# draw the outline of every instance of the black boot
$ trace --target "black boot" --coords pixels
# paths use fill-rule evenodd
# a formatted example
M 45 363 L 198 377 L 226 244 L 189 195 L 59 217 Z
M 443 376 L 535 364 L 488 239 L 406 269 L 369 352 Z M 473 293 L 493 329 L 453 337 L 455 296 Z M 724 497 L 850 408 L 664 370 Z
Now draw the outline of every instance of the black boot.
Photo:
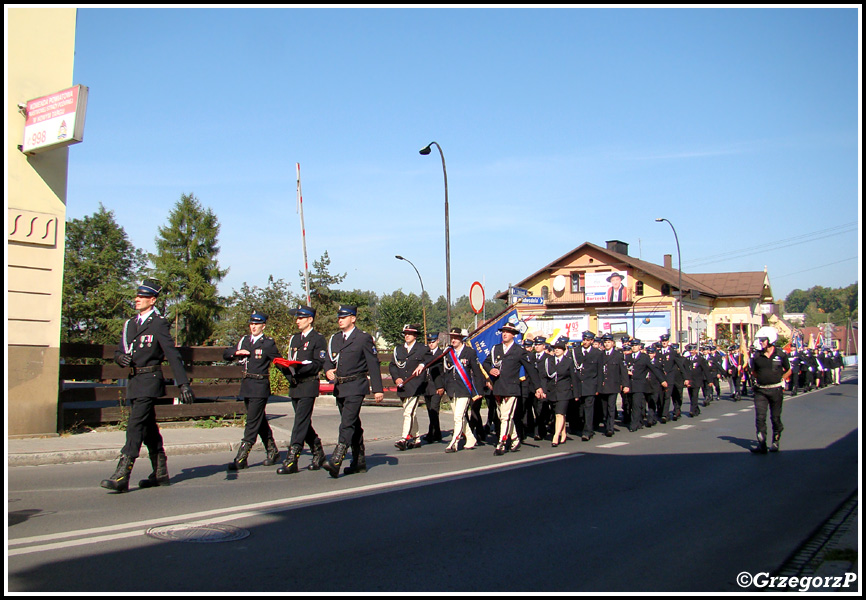
M 363 441 L 358 444 L 358 446 L 352 446 L 352 459 L 349 467 L 344 468 L 344 474 L 348 475 L 350 474 L 367 473 L 365 453 L 365 447 Z
M 266 449 L 266 458 L 262 465 L 266 466 L 271 466 L 280 462 L 280 452 L 273 438 L 271 438 L 266 441 L 265 445 Z
M 311 447 L 311 450 L 313 455 L 311 464 L 309 467 L 310 470 L 320 470 L 326 461 L 326 455 L 325 455 L 321 439 L 316 437 Z
M 328 471 L 332 478 L 338 478 L 340 474 L 340 469 L 347 450 L 347 445 L 340 443 L 338 443 L 335 448 L 329 460 L 328 460 L 323 464 L 323 468 Z
M 167 468 L 167 458 L 164 451 L 160 451 L 156 454 L 150 454 L 149 457 L 154 471 L 146 479 L 139 481 L 139 488 L 146 488 L 170 485 L 170 480 Z
M 773 436 L 772 443 L 769 449 L 770 452 L 779 452 L 780 448 L 780 441 L 781 433 L 774 432 Z
M 758 448 L 750 448 L 750 452 L 757 454 L 768 454 L 768 449 L 764 435 L 759 432 L 757 436 L 758 444 Z
M 247 460 L 252 447 L 252 444 L 243 441 L 240 446 L 236 457 L 233 462 L 228 465 L 228 470 L 233 471 L 244 469 L 248 467 L 248 462 Z
M 101 487 L 119 492 L 123 492 L 128 490 L 130 476 L 134 463 L 136 459 L 121 454 L 120 460 L 114 473 L 110 478 L 101 482 Z
M 286 458 L 281 467 L 277 469 L 276 474 L 292 474 L 299 473 L 298 462 L 302 449 L 301 445 L 297 444 L 293 444 L 289 449 Z

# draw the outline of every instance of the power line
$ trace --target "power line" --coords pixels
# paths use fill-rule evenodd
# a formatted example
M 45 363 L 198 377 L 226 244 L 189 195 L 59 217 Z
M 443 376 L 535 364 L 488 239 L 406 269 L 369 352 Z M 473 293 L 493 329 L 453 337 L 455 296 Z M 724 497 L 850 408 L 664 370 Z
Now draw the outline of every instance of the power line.
M 780 276 L 774 276 L 773 279 L 775 280 L 797 274 L 803 273 L 809 271 L 818 269 L 837 264 L 859 258 L 855 256 L 831 263 L 826 264 L 796 272 L 787 274 Z
M 735 250 L 689 261 L 685 265 L 692 269 L 697 266 L 719 262 L 733 258 L 739 258 L 772 250 L 777 250 L 805 242 L 813 241 L 853 231 L 857 228 L 857 223 L 848 223 L 830 228 L 783 239 L 753 247 Z

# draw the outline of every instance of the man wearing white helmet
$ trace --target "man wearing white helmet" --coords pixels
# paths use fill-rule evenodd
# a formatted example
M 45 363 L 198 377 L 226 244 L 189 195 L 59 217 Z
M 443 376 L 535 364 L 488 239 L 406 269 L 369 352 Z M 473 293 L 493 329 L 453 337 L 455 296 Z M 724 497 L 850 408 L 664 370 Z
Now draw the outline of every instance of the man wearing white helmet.
M 783 428 L 781 417 L 784 385 L 791 372 L 789 361 L 785 354 L 775 348 L 777 333 L 774 327 L 762 327 L 756 334 L 756 345 L 760 345 L 760 350 L 751 356 L 750 367 L 755 379 L 754 394 L 758 447 L 750 450 L 754 453 L 765 454 L 769 451 L 778 453 L 780 438 Z M 769 407 L 773 431 L 772 444 L 768 451 L 766 419 Z

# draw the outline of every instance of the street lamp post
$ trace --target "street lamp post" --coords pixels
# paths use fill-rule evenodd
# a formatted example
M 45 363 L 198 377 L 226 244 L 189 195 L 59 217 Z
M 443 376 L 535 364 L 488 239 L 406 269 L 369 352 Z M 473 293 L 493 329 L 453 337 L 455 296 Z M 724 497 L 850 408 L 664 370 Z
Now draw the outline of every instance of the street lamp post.
M 678 313 L 676 327 L 676 332 L 677 344 L 681 343 L 682 309 L 682 303 L 683 299 L 682 290 L 682 280 L 681 257 L 677 233 L 672 223 L 667 218 L 656 218 L 655 221 L 660 222 L 664 221 L 668 223 L 673 231 L 675 238 L 677 248 L 678 264 Z
M 431 153 L 431 146 L 435 144 L 440 154 L 442 163 L 444 179 L 445 201 L 445 236 L 446 258 L 446 298 L 447 302 L 446 317 L 448 332 L 451 328 L 451 305 L 450 282 L 450 247 L 449 224 L 449 213 L 448 192 L 447 173 L 443 151 L 437 142 L 433 141 L 418 152 L 422 155 L 427 155 Z
M 417 268 L 412 262 L 405 258 L 399 255 L 395 255 L 395 258 L 408 262 L 415 270 L 421 284 L 422 293 L 421 298 L 423 320 L 424 334 L 425 344 L 426 342 L 427 331 L 426 312 L 426 308 L 424 304 L 424 290 L 423 281 Z

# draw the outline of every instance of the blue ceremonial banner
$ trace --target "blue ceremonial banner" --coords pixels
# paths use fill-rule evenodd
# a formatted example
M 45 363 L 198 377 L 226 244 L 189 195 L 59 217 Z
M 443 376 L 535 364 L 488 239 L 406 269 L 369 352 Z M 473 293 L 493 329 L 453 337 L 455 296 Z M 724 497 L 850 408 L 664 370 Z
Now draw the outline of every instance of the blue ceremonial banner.
M 479 363 L 483 363 L 492 350 L 493 347 L 501 342 L 501 334 L 498 330 L 507 323 L 511 323 L 520 329 L 521 333 L 515 337 L 515 342 L 520 343 L 523 334 L 526 330 L 526 326 L 519 320 L 516 309 L 512 309 L 493 322 L 489 324 L 469 338 L 470 347 L 476 351 Z

